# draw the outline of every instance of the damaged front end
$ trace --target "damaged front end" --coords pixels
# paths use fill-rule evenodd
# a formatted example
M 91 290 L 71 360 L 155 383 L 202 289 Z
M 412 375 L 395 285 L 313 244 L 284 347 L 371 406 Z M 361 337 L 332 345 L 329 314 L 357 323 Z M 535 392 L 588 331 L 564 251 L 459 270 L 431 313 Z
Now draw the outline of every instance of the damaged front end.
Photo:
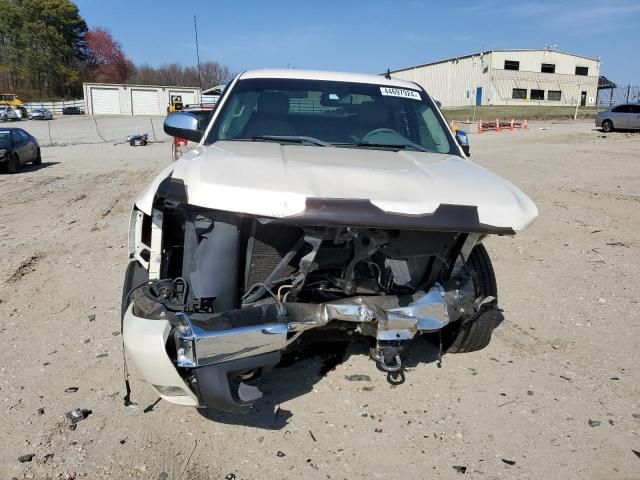
M 206 209 L 188 204 L 179 183 L 169 178 L 160 187 L 150 216 L 134 208 L 130 237 L 130 263 L 123 306 L 124 338 L 127 351 L 144 377 L 164 399 L 175 403 L 238 412 L 246 411 L 262 394 L 246 382 L 278 364 L 282 353 L 297 347 L 307 332 L 317 328 L 370 338 L 372 356 L 383 371 L 394 372 L 402 369 L 402 349 L 406 342 L 423 333 L 440 332 L 448 326 L 469 324 L 496 307 L 495 293 L 482 287 L 478 272 L 466 261 L 487 233 L 506 234 L 514 232 L 482 226 L 473 207 L 441 206 L 442 212 L 427 216 L 386 215 L 367 201 L 309 199 L 304 214 L 277 219 Z

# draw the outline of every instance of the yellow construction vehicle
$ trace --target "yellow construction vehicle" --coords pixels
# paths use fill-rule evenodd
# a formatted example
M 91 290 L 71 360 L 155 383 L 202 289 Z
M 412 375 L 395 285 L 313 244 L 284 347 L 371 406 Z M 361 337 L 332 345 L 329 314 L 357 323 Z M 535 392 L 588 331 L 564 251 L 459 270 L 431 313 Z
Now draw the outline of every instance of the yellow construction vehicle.
M 18 98 L 16 94 L 10 93 L 0 93 L 0 105 L 7 105 L 13 107 L 13 110 L 18 111 L 19 118 L 26 119 L 28 118 L 28 113 L 26 109 L 22 104 L 22 101 Z
M 0 105 L 10 105 L 15 107 L 19 107 L 22 106 L 22 101 L 18 99 L 17 95 L 12 93 L 1 93 L 0 96 Z
M 181 95 L 170 95 L 170 102 L 167 111 L 168 114 L 176 112 L 182 110 L 184 105 L 182 99 Z

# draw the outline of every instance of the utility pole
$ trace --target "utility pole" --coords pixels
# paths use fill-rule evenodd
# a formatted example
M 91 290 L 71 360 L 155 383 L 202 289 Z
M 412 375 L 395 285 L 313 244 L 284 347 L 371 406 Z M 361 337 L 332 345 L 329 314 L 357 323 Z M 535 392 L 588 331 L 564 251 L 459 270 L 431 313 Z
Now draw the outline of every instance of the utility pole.
M 629 84 L 627 89 L 626 102 L 627 103 L 629 103 L 630 92 L 630 88 L 632 86 Z
M 576 106 L 574 114 L 574 120 L 576 120 L 577 119 L 578 109 L 581 99 L 581 84 L 579 84 L 578 93 L 577 97 Z
M 200 66 L 199 49 L 198 39 L 197 20 L 195 14 L 194 16 L 194 25 L 195 35 L 196 45 L 197 61 L 197 65 L 199 81 L 201 96 L 202 94 L 202 85 L 201 70 Z M 202 98 L 201 101 L 202 103 Z

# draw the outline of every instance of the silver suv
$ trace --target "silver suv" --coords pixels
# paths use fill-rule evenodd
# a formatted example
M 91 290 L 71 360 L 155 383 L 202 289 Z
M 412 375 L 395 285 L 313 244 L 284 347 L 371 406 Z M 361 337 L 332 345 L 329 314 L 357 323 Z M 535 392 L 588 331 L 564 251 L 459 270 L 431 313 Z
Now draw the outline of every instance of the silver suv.
M 634 104 L 623 104 L 615 106 L 606 111 L 597 113 L 595 121 L 596 127 L 600 127 L 604 132 L 610 132 L 616 129 L 640 129 L 640 103 Z

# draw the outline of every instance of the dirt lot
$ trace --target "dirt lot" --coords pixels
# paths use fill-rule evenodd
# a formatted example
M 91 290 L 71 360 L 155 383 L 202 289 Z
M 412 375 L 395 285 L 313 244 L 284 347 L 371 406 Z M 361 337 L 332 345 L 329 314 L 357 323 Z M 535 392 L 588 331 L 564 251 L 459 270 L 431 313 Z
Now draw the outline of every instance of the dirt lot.
M 331 358 L 312 357 L 269 374 L 269 399 L 254 413 L 241 417 L 222 415 L 205 418 L 196 411 L 159 402 L 151 390 L 132 372 L 134 407 L 124 408 L 119 310 L 129 209 L 134 196 L 169 160 L 169 143 L 134 148 L 110 143 L 43 148 L 43 166 L 0 177 L 0 313 L 3 348 L 0 352 L 0 478 L 5 479 L 262 479 L 309 478 L 328 479 L 415 478 L 640 479 L 640 450 L 640 236 L 640 134 L 618 133 L 603 135 L 589 124 L 532 124 L 529 131 L 471 135 L 473 159 L 514 181 L 537 202 L 541 216 L 532 228 L 513 238 L 493 238 L 486 242 L 496 269 L 504 318 L 487 350 L 471 354 L 445 356 L 442 368 L 436 368 L 434 347 L 422 340 L 414 344 L 411 363 L 404 385 L 391 386 L 359 346 L 348 350 L 346 360 L 329 371 Z M 74 408 L 91 409 L 91 415 L 71 431 L 62 415 Z M 371 381 L 348 381 L 345 375 L 366 374 Z M 36 454 L 30 462 L 19 463 L 19 455 Z M 64 133 L 64 118 L 56 126 Z

